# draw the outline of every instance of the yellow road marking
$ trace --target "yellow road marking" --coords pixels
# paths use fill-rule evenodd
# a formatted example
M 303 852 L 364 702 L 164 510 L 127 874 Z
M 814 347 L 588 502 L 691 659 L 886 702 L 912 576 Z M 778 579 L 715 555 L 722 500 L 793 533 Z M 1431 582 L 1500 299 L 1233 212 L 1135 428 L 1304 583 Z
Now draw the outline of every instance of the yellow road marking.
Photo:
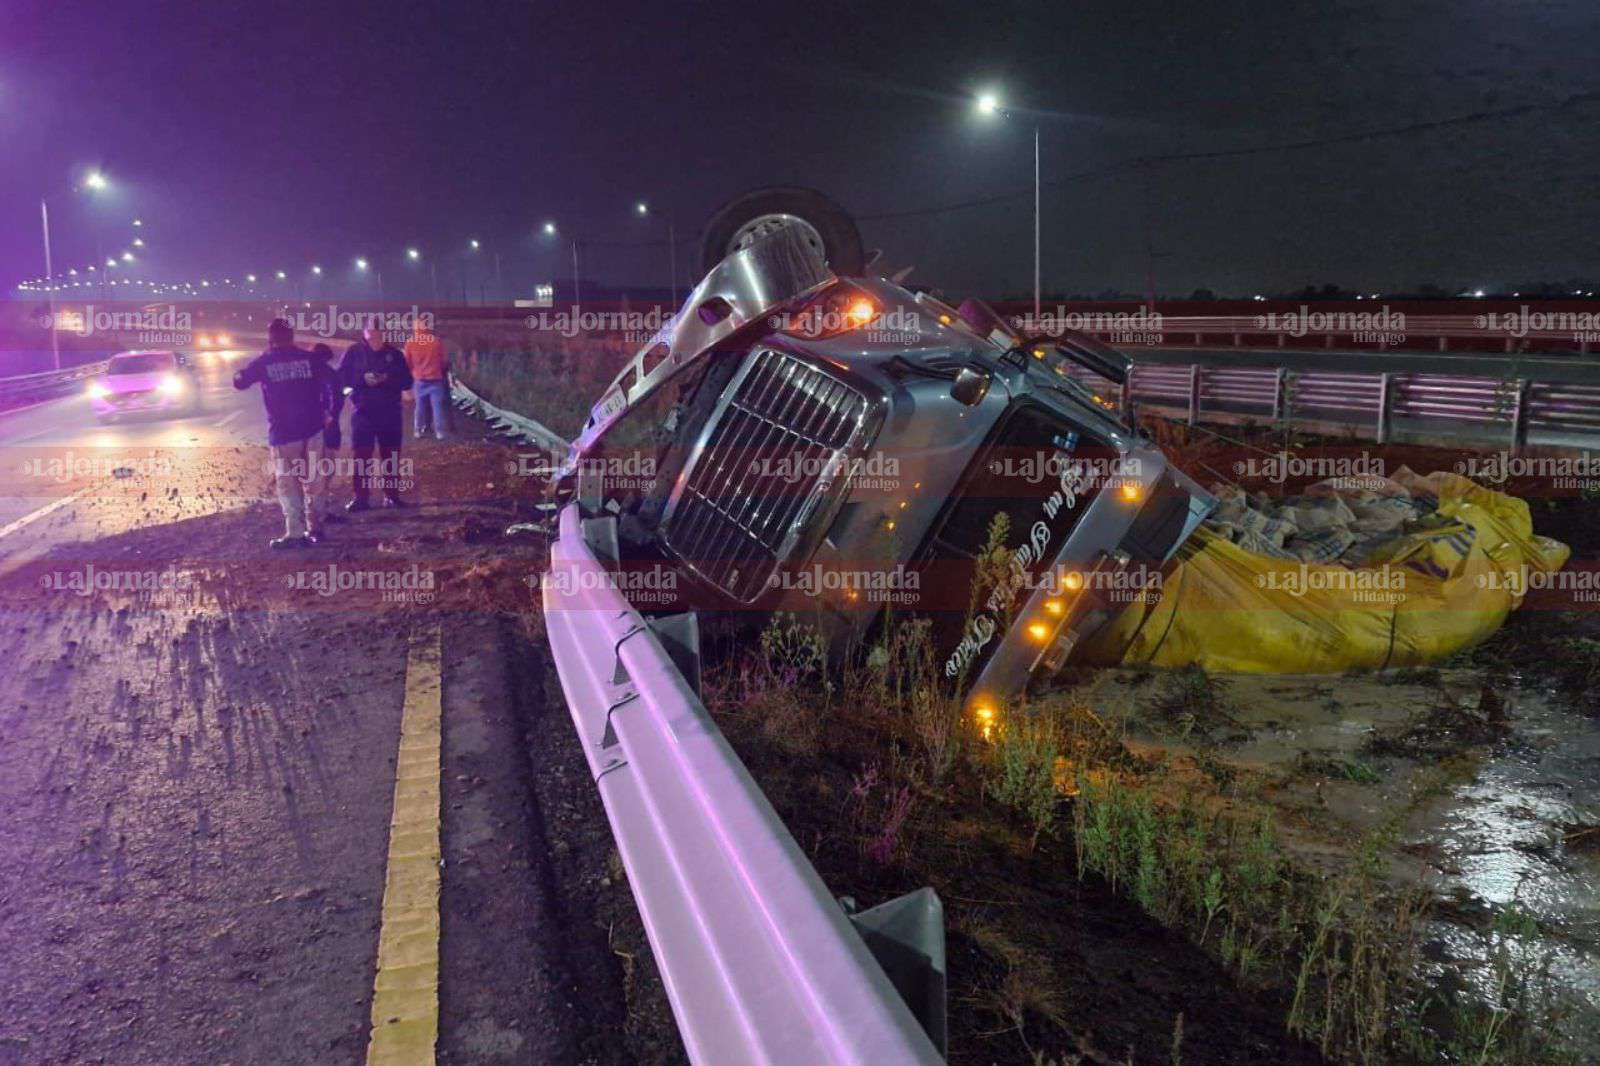
M 435 621 L 414 635 L 408 651 L 405 692 L 369 1041 L 366 1059 L 368 1066 L 427 1066 L 434 1063 L 438 1028 L 438 991 L 440 924 L 440 804 L 442 685 L 442 629 Z

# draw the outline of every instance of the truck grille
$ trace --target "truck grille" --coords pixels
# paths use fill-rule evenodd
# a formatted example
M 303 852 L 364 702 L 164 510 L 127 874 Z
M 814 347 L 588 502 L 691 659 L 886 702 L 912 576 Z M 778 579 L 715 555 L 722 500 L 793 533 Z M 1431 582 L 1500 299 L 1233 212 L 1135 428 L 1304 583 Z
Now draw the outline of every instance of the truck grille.
M 776 569 L 788 558 L 812 517 L 834 488 L 844 489 L 843 466 L 863 444 L 869 401 L 863 393 L 813 366 L 785 353 L 766 350 L 755 352 L 730 388 L 678 483 L 662 523 L 663 542 L 692 570 L 737 600 L 751 603 L 763 593 Z

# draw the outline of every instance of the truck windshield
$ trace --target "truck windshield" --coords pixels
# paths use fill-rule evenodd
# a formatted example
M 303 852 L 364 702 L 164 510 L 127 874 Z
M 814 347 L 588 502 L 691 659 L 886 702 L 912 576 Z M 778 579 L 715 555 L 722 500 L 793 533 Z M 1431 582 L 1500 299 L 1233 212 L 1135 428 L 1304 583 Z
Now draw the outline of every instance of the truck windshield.
M 1012 408 L 987 446 L 976 456 L 919 555 L 923 586 L 959 589 L 966 605 L 949 604 L 933 616 L 934 641 L 942 663 L 971 645 L 969 630 L 975 618 L 985 616 L 995 636 L 981 645 L 949 675 L 973 677 L 1008 624 L 1013 594 L 1042 584 L 1068 536 L 1104 484 L 1123 473 L 1118 451 L 1053 411 L 1023 399 Z M 997 536 L 1010 557 L 1010 588 L 996 596 L 993 588 L 979 588 L 977 560 L 993 536 Z

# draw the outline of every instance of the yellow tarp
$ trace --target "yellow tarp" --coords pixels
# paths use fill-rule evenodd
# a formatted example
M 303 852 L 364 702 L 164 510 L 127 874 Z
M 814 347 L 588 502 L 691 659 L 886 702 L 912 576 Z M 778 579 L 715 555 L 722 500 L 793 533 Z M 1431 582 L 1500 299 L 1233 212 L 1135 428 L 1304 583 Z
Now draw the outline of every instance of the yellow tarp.
M 1521 602 L 1530 574 L 1553 572 L 1566 563 L 1568 547 L 1534 533 L 1526 501 L 1477 486 L 1462 475 L 1440 472 L 1416 480 L 1438 497 L 1438 512 L 1426 530 L 1403 537 L 1363 568 L 1307 563 L 1253 553 L 1206 529 L 1198 531 L 1156 593 L 1125 611 L 1093 643 L 1103 650 L 1126 646 L 1121 662 L 1174 668 L 1196 663 L 1211 672 L 1326 673 L 1424 665 L 1437 662 L 1490 636 Z

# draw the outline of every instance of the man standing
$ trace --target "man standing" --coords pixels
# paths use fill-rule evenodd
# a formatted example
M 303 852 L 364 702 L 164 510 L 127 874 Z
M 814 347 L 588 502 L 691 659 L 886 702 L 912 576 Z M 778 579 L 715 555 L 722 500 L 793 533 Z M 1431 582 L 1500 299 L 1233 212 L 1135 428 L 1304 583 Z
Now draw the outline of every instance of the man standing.
M 286 320 L 274 319 L 268 327 L 269 348 L 237 372 L 232 382 L 239 391 L 260 383 L 267 416 L 276 490 L 285 519 L 285 535 L 269 541 L 273 549 L 297 548 L 319 543 L 323 538 L 324 497 L 322 479 L 325 431 L 332 420 L 327 401 L 328 391 L 333 385 L 333 371 L 312 353 L 295 347 L 292 327 Z
M 370 489 L 375 482 L 381 482 L 386 507 L 402 507 L 398 484 L 400 447 L 402 435 L 401 394 L 412 386 L 412 376 L 401 351 L 386 341 L 375 320 L 363 330 L 363 339 L 348 348 L 337 372 L 352 405 L 351 437 L 355 471 L 354 497 L 346 509 L 352 511 L 368 510 Z
M 418 315 L 412 336 L 405 345 L 404 355 L 415 383 L 414 436 L 421 439 L 430 427 L 436 438 L 442 440 L 448 436 L 449 388 L 448 383 L 449 361 L 442 344 L 422 315 Z
M 324 390 L 324 402 L 328 420 L 323 436 L 325 459 L 325 492 L 324 523 L 344 522 L 344 517 L 336 512 L 330 498 L 338 465 L 337 454 L 342 444 L 341 415 L 345 404 L 344 392 L 334 365 L 334 353 L 327 343 L 317 343 L 311 349 L 314 356 L 330 369 Z

